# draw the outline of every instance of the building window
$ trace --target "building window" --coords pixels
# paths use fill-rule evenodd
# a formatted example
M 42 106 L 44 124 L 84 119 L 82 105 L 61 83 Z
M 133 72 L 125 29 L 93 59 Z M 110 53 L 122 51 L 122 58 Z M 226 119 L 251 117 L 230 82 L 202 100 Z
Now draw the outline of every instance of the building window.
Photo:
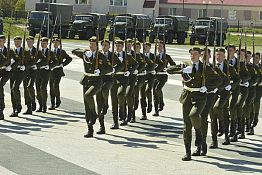
M 79 3 L 80 4 L 87 4 L 87 0 L 80 0 Z
M 170 8 L 169 10 L 169 14 L 172 15 L 176 15 L 176 8 Z
M 199 9 L 198 12 L 198 17 L 205 17 L 206 15 L 206 11 L 207 13 L 206 9 Z
M 115 6 L 127 6 L 127 0 L 110 0 L 110 5 Z
M 260 20 L 262 20 L 262 11 L 260 11 Z
M 236 12 L 237 14 L 236 10 L 229 10 L 228 13 L 228 19 L 231 20 L 236 20 L 237 19 Z

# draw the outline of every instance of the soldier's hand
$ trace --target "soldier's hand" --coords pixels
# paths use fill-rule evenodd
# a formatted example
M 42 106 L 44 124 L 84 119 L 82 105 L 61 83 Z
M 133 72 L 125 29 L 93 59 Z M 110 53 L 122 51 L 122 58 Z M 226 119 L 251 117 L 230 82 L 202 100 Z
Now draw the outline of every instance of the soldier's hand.
M 7 71 L 11 71 L 12 67 L 10 66 L 8 66 L 4 69 Z
M 200 89 L 201 94 L 202 93 L 206 93 L 207 91 L 207 87 L 206 86 L 202 86 Z
M 94 72 L 94 74 L 98 76 L 99 74 L 100 76 L 100 70 L 98 69 L 97 68 Z
M 127 70 L 124 74 L 124 76 L 128 77 L 130 74 L 129 70 L 128 72 Z
M 150 72 L 154 75 L 156 74 L 156 71 L 154 70 Z
M 11 66 L 14 62 L 15 64 L 15 61 L 12 57 L 11 62 Z
M 31 67 L 33 70 L 37 70 L 37 66 L 36 65 L 32 65 Z
M 137 68 L 136 70 L 132 73 L 136 75 L 138 72 Z
M 115 73 L 115 68 L 112 68 L 112 74 Z
M 23 64 L 21 67 L 20 65 L 20 70 L 23 71 L 25 70 L 25 66 Z
M 232 87 L 231 85 L 227 85 L 225 88 L 226 91 L 230 91 Z

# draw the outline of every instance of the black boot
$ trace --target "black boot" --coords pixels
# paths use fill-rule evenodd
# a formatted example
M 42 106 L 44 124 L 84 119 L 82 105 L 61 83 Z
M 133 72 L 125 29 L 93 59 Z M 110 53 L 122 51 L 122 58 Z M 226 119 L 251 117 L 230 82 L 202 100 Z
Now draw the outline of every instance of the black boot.
M 42 112 L 43 107 L 41 103 L 39 103 L 39 108 L 35 111 L 38 112 Z
M 260 114 L 256 113 L 255 112 L 253 123 L 251 127 L 254 128 L 257 126 L 258 120 L 258 115 Z
M 201 156 L 206 156 L 207 152 L 207 143 L 205 142 L 203 142 L 201 148 Z
M 105 130 L 104 120 L 104 116 L 102 114 L 99 118 L 100 128 L 98 132 L 96 133 L 99 134 L 105 134 L 106 133 Z
M 254 128 L 252 126 L 247 134 L 248 135 L 254 135 Z
M 224 145 L 229 145 L 230 143 L 230 139 L 228 135 L 229 134 L 225 134 L 225 139 L 223 143 L 221 144 Z
M 212 142 L 210 146 L 208 147 L 211 149 L 217 149 L 218 147 L 218 145 L 217 136 L 212 136 Z
M 122 107 L 124 108 L 121 107 L 119 111 L 122 112 L 120 114 L 122 117 L 122 123 L 121 121 L 120 126 L 124 126 L 128 124 L 127 119 L 126 106 Z
M 147 111 L 147 113 L 150 113 L 152 110 L 152 103 L 150 102 L 148 102 Z
M 223 136 L 225 131 L 224 121 L 223 120 L 219 120 L 219 131 L 217 135 L 219 137 Z
M 160 99 L 159 107 L 158 111 L 163 111 L 165 105 L 163 99 Z
M 46 113 L 47 109 L 47 106 L 45 105 L 43 105 L 42 110 L 43 113 Z
M 243 131 L 238 138 L 239 139 L 245 139 L 245 133 Z
M 0 120 L 4 120 L 4 116 L 3 111 L 4 110 L 0 109 Z
M 142 108 L 142 116 L 140 120 L 147 120 L 146 109 L 147 108 Z
M 196 150 L 192 153 L 192 156 L 200 156 L 201 154 L 201 146 L 198 146 Z
M 195 150 L 192 155 L 193 156 L 200 156 L 202 143 L 203 143 L 203 138 L 201 129 L 195 129 L 196 138 L 195 145 L 196 146 L 197 146 L 196 152 Z
M 13 108 L 13 111 L 10 115 L 10 117 L 18 117 L 18 113 L 17 113 L 15 108 Z
M 34 101 L 31 106 L 32 106 L 32 111 L 35 111 L 36 109 L 36 103 Z
M 135 111 L 134 109 L 133 113 L 130 123 L 135 123 L 136 121 Z
M 229 140 L 232 142 L 237 142 L 238 140 L 238 135 L 237 134 L 233 134 L 235 135 Z
M 155 114 L 154 112 L 153 116 L 159 116 L 159 110 L 155 108 Z
M 32 115 L 32 108 L 31 104 L 29 104 L 27 106 L 27 110 L 22 114 L 26 115 Z
M 130 122 L 132 118 L 133 114 L 133 110 L 134 111 L 132 108 L 128 108 L 127 121 L 128 122 Z
M 110 128 L 111 129 L 119 129 L 118 118 L 118 116 L 117 115 L 113 115 L 113 119 L 114 123 L 113 124 Z
M 61 100 L 60 97 L 56 97 L 56 103 L 55 108 L 59 108 L 61 104 Z
M 90 109 L 90 116 L 89 125 L 94 125 L 96 122 L 97 118 L 97 114 L 95 110 L 96 109 Z
M 182 161 L 190 161 L 191 159 L 191 144 L 185 144 L 186 154 L 185 155 L 182 159 Z
M 53 96 L 51 99 L 51 106 L 47 109 L 51 110 L 55 110 L 55 98 Z
M 93 137 L 94 129 L 93 131 L 93 126 L 92 125 L 88 125 L 88 130 L 86 134 L 84 136 L 85 138 L 89 138 Z
M 21 112 L 22 108 L 22 106 L 20 105 L 18 105 L 16 111 L 17 115 L 18 114 Z

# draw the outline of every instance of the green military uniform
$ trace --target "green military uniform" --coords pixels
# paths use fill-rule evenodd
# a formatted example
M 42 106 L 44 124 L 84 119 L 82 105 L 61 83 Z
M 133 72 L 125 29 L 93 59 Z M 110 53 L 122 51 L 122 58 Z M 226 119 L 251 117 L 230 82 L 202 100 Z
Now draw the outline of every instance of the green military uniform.
M 3 112 L 5 108 L 4 95 L 4 86 L 9 79 L 10 77 L 10 71 L 6 70 L 6 68 L 10 63 L 10 58 L 7 58 L 7 52 L 8 52 L 6 47 L 2 47 L 4 48 L 0 48 L 0 120 L 4 120 L 4 116 Z M 1 39 L 5 39 L 5 36 L 1 35 L 0 38 Z
M 205 74 L 203 74 L 203 68 L 204 68 L 203 64 L 199 60 L 198 65 L 198 70 L 197 68 L 197 64 L 185 63 L 184 67 L 192 67 L 192 72 L 188 74 L 191 78 L 188 80 L 183 79 L 184 89 L 180 97 L 180 101 L 182 104 L 184 127 L 183 135 L 184 137 L 184 142 L 186 150 L 186 155 L 182 160 L 191 160 L 191 151 L 192 131 L 192 127 L 194 127 L 196 131 L 196 143 L 195 141 L 196 146 L 201 148 L 202 143 L 201 120 L 200 116 L 203 110 L 206 103 L 206 94 L 204 90 L 203 94 L 201 91 L 204 89 L 212 89 L 217 88 L 214 86 L 214 82 L 221 81 L 219 75 L 215 72 L 208 66 L 206 66 L 206 70 Z M 185 77 L 185 75 L 181 69 L 181 66 L 172 66 L 167 69 L 168 73 L 172 74 L 176 73 L 181 74 L 182 72 L 182 77 Z M 201 52 L 199 48 L 193 48 L 193 51 Z M 205 76 L 205 85 L 203 82 L 203 75 Z M 203 86 L 206 87 L 207 88 L 203 88 Z
M 13 111 L 10 117 L 17 117 L 18 115 L 18 113 L 20 113 L 22 109 L 21 100 L 21 94 L 19 89 L 20 85 L 22 82 L 23 81 L 25 68 L 24 63 L 25 58 L 23 56 L 23 49 L 25 48 L 19 47 L 21 48 L 16 48 L 10 52 L 11 58 L 11 66 L 12 68 L 10 80 L 11 98 L 12 105 Z M 23 39 L 19 36 L 18 36 L 13 39 L 15 40 L 21 40 Z
M 253 63 L 247 63 L 247 68 L 251 76 L 251 79 L 249 80 L 248 95 L 243 108 L 243 117 L 241 118 L 242 120 L 239 127 L 240 127 L 240 134 L 241 134 L 239 138 L 245 138 L 245 125 L 247 125 L 247 131 L 249 131 L 250 115 L 252 107 L 254 103 L 254 100 L 256 96 L 256 86 L 260 77 L 256 69 L 255 68 Z
M 25 53 L 26 63 L 26 67 L 25 76 L 23 81 L 24 93 L 25 103 L 27 106 L 27 110 L 22 114 L 31 114 L 33 113 L 31 112 L 36 110 L 35 93 L 34 85 L 35 83 L 37 71 L 36 62 L 36 49 L 37 48 L 34 47 L 26 49 Z
M 170 55 L 167 54 L 162 52 L 157 56 L 156 63 L 157 65 L 155 79 L 153 90 L 154 102 L 155 114 L 152 115 L 157 116 L 159 116 L 159 111 L 162 111 L 164 107 L 163 88 L 168 79 L 168 76 L 166 72 L 166 69 L 168 65 L 176 65 L 175 63 L 170 56 Z
M 53 51 L 51 51 L 47 48 L 42 48 L 42 51 L 39 51 L 36 65 L 38 69 L 37 73 L 36 82 L 37 99 L 39 104 L 39 109 L 35 112 L 41 112 L 45 113 L 47 109 L 47 96 L 48 98 L 47 91 L 47 87 L 50 76 L 51 69 L 58 65 L 58 61 Z M 48 42 L 48 38 L 42 38 L 41 41 Z
M 52 69 L 51 70 L 49 83 L 50 87 L 50 91 L 51 107 L 48 109 L 52 110 L 59 107 L 61 103 L 60 92 L 60 90 L 59 85 L 62 77 L 65 76 L 63 69 L 63 67 L 68 65 L 72 60 L 72 58 L 67 54 L 65 50 L 58 48 L 54 48 L 54 52 L 58 61 L 58 66 L 57 66 Z M 55 39 L 59 41 L 61 40 Z
M 85 117 L 88 127 L 88 131 L 86 135 L 83 137 L 90 138 L 88 137 L 93 137 L 93 125 L 95 124 L 97 117 L 96 107 L 94 99 L 94 96 L 101 90 L 103 83 L 102 76 L 100 75 L 104 75 L 110 72 L 112 72 L 112 68 L 109 62 L 106 58 L 101 52 L 95 51 L 94 52 L 80 49 L 76 49 L 72 51 L 72 53 L 83 59 L 85 74 L 82 79 L 80 83 L 83 85 L 83 93 L 85 108 Z M 88 41 L 93 42 L 97 42 L 96 37 L 93 37 Z

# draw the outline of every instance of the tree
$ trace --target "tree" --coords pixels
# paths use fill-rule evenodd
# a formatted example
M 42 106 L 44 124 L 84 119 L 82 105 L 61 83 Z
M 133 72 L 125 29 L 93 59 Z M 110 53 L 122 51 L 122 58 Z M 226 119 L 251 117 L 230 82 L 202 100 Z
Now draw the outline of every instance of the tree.
M 18 0 L 1 0 L 0 3 L 0 8 L 3 13 L 3 16 L 11 16 L 11 13 L 16 9 L 14 8 Z
M 15 7 L 15 11 L 24 11 L 25 9 L 25 0 L 18 0 L 16 3 Z

